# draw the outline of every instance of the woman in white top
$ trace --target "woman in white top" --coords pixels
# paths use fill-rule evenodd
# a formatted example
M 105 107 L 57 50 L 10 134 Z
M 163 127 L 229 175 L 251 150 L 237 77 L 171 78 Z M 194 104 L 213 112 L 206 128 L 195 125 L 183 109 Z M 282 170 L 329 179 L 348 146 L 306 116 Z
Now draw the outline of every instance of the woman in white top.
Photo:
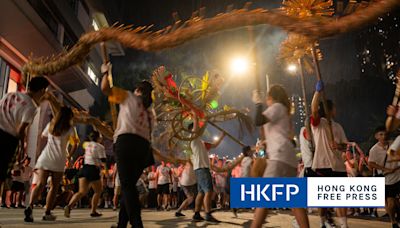
M 186 216 L 180 212 L 186 208 L 194 201 L 194 197 L 196 192 L 197 185 L 196 187 L 196 177 L 195 173 L 193 169 L 193 166 L 190 161 L 187 161 L 185 165 L 183 166 L 181 165 L 178 169 L 178 176 L 182 178 L 180 178 L 180 183 L 182 187 L 185 194 L 186 198 L 182 203 L 181 205 L 175 213 L 175 216 L 177 217 Z
M 25 210 L 25 222 L 33 222 L 33 218 L 32 214 L 33 204 L 38 197 L 42 192 L 43 188 L 46 184 L 46 180 L 51 176 L 51 186 L 46 199 L 46 210 L 42 220 L 54 221 L 56 217 L 50 213 L 53 208 L 57 191 L 61 182 L 67 157 L 69 158 L 72 156 L 76 149 L 74 143 L 67 156 L 67 147 L 69 141 L 74 141 L 75 133 L 73 127 L 73 113 L 71 109 L 67 107 L 62 107 L 60 110 L 46 127 L 41 136 L 47 138 L 47 143 L 39 157 L 35 168 L 38 170 L 39 180 L 36 187 L 32 191 L 28 207 Z
M 258 91 L 253 92 L 253 101 L 256 105 L 256 116 L 255 120 L 257 126 L 263 126 L 267 145 L 269 158 L 267 167 L 265 169 L 263 177 L 297 177 L 297 160 L 293 145 L 291 141 L 291 127 L 290 108 L 291 106 L 286 92 L 282 86 L 278 85 L 274 85 L 269 89 L 266 101 L 268 107 L 264 112 L 262 111 L 263 107 L 261 97 Z M 304 228 L 309 227 L 309 223 L 305 208 L 300 208 L 292 209 L 292 210 L 300 227 Z M 264 222 L 267 214 L 267 208 L 257 208 L 255 211 L 255 218 L 252 224 L 251 228 L 260 228 Z
M 102 190 L 102 185 L 100 177 L 100 171 L 102 166 L 105 167 L 107 174 L 106 156 L 105 149 L 103 145 L 101 144 L 103 140 L 101 136 L 98 131 L 93 131 L 89 136 L 90 141 L 83 144 L 83 148 L 85 149 L 84 160 L 84 164 L 78 175 L 79 177 L 79 192 L 75 193 L 69 202 L 69 203 L 64 209 L 64 216 L 69 218 L 71 210 L 77 201 L 88 194 L 91 187 L 94 192 L 91 203 L 91 217 L 98 217 L 102 215 L 96 211 L 98 203 Z

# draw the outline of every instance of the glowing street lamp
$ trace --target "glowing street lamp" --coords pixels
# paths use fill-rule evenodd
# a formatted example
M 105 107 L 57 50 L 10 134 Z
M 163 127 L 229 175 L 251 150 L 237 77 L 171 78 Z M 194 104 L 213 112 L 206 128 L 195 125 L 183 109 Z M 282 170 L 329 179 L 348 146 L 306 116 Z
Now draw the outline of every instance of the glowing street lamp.
M 291 73 L 295 73 L 297 70 L 297 66 L 294 64 L 290 64 L 289 66 L 288 64 L 287 70 Z
M 250 64 L 248 60 L 249 59 L 247 59 L 243 57 L 237 57 L 231 60 L 230 67 L 232 74 L 237 75 L 241 75 L 246 73 L 249 69 Z
M 214 141 L 218 141 L 219 139 L 219 137 L 218 136 L 214 136 L 213 139 Z

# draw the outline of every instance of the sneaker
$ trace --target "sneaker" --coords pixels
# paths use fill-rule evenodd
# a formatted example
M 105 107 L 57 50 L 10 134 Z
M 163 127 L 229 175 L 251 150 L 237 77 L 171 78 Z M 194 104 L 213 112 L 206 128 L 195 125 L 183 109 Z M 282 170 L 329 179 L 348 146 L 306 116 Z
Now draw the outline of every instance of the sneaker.
M 64 209 L 64 215 L 66 218 L 70 218 L 70 212 L 71 210 L 69 206 L 65 206 Z
M 180 212 L 175 212 L 175 217 L 184 217 L 185 215 Z
M 352 215 L 355 217 L 361 216 L 360 215 L 360 213 L 358 212 L 356 212 Z
M 209 214 L 207 215 L 206 216 L 205 221 L 207 221 L 207 222 L 216 224 L 222 222 L 218 220 L 213 217 L 213 216 Z
M 320 223 L 320 228 L 336 228 L 336 225 L 333 223 L 331 223 L 327 221 L 323 222 L 325 223 Z
M 192 219 L 193 222 L 199 222 L 204 221 L 204 218 L 202 217 L 201 216 L 199 213 L 195 213 Z
M 238 216 L 237 214 L 237 210 L 235 207 L 232 211 L 235 218 L 239 217 Z
M 32 213 L 32 209 L 31 207 L 27 207 L 24 211 L 25 216 L 24 221 L 27 222 L 32 222 L 34 221 Z
M 296 219 L 294 217 L 292 220 L 292 227 L 295 228 L 300 228 L 300 227 Z
M 56 220 L 56 216 L 51 213 L 47 214 L 45 214 L 42 218 L 42 220 L 47 221 L 55 221 Z
M 118 209 L 115 207 L 113 207 L 113 211 L 116 211 Z
M 96 213 L 91 213 L 90 216 L 93 217 L 100 217 L 103 215 L 101 213 L 95 212 Z

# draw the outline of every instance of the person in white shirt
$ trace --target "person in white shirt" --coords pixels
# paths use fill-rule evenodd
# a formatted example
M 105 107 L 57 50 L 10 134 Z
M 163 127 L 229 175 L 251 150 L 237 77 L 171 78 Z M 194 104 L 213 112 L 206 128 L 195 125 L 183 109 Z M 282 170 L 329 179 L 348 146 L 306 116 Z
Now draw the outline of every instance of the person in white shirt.
M 148 176 L 149 186 L 148 184 L 149 192 L 149 202 L 148 204 L 149 208 L 156 208 L 157 206 L 157 188 L 156 171 L 155 167 L 154 165 L 150 167 L 150 173 L 149 171 Z
M 176 218 L 177 217 L 186 216 L 181 212 L 185 209 L 193 202 L 196 191 L 196 177 L 194 172 L 193 167 L 190 161 L 187 161 L 185 165 L 178 168 L 178 175 L 180 178 L 180 183 L 183 190 L 185 194 L 186 198 L 175 213 Z
M 312 116 L 311 117 L 311 125 L 315 147 L 315 151 L 313 159 L 312 168 L 316 173 L 316 176 L 327 177 L 347 177 L 347 174 L 345 164 L 345 149 L 348 141 L 340 124 L 333 121 L 336 115 L 336 108 L 334 104 L 331 100 L 326 100 L 326 105 L 328 110 L 325 110 L 323 103 L 320 101 L 324 87 L 322 81 L 318 81 L 316 85 L 316 90 L 313 97 L 311 107 Z M 347 208 L 336 208 L 336 214 L 342 228 L 348 228 L 347 219 Z M 322 228 L 328 224 L 326 223 L 333 224 L 333 221 L 329 218 L 327 218 L 327 208 L 320 208 L 319 212 Z M 329 120 L 331 120 L 331 127 L 329 121 Z M 333 134 L 331 134 L 331 128 Z
M 389 143 L 387 140 L 387 133 L 385 128 L 386 127 L 382 126 L 375 129 L 374 134 L 375 139 L 378 141 L 370 150 L 369 153 L 368 165 L 375 170 L 375 176 L 385 176 L 385 198 L 386 206 L 385 204 L 386 211 L 389 216 L 393 228 L 397 228 L 399 227 L 396 220 L 396 216 L 398 196 L 400 192 L 400 168 L 397 162 L 390 162 L 391 158 L 387 153 L 388 149 L 391 151 L 397 151 L 400 147 L 400 137 L 397 137 L 389 148 Z
M 61 182 L 64 171 L 66 160 L 70 160 L 70 158 L 76 149 L 75 140 L 74 138 L 76 137 L 73 126 L 73 113 L 71 109 L 63 106 L 53 119 L 47 125 L 41 136 L 47 138 L 47 143 L 37 161 L 35 168 L 38 169 L 39 181 L 36 187 L 31 192 L 29 204 L 25 210 L 25 222 L 33 222 L 32 209 L 33 211 L 33 204 L 41 193 L 46 184 L 46 180 L 51 176 L 51 186 L 47 195 L 45 216 L 43 216 L 43 220 L 54 221 L 57 217 L 50 213 L 53 207 L 58 189 Z M 71 151 L 67 151 L 68 142 L 74 142 Z
M 172 173 L 171 169 L 167 166 L 166 166 L 164 161 L 161 161 L 161 165 L 157 167 L 156 173 L 157 187 L 157 191 L 158 197 L 157 195 L 158 206 L 158 210 L 162 209 L 169 210 L 170 187 L 170 185 L 172 182 Z
M 110 88 L 110 82 L 108 78 L 112 66 L 103 64 L 101 70 L 103 77 L 101 87 L 103 93 L 108 96 L 110 101 L 119 105 L 119 110 L 117 126 L 114 132 L 114 152 L 116 156 L 116 161 L 118 165 L 118 172 L 121 183 L 121 208 L 119 212 L 118 223 L 118 227 L 126 227 L 128 222 L 134 227 L 143 227 L 143 223 L 141 217 L 141 210 L 138 193 L 136 189 L 136 184 L 143 172 L 143 169 L 154 164 L 154 159 L 150 143 L 151 141 L 151 133 L 155 118 L 152 111 L 151 105 L 153 101 L 151 96 L 153 89 L 151 83 L 147 81 L 143 81 L 137 84 L 134 92 L 132 92 L 115 87 Z
M 242 148 L 242 151 L 244 156 L 242 161 L 241 162 L 241 177 L 250 177 L 251 167 L 253 163 L 253 151 L 252 151 L 250 146 L 246 146 Z
M 27 93 L 15 92 L 6 94 L 0 101 L 0 146 L 1 150 L 0 169 L 0 187 L 3 181 L 10 176 L 9 170 L 10 171 L 14 162 L 12 160 L 20 155 L 16 155 L 18 144 L 24 145 L 26 128 L 31 124 L 35 116 L 36 111 L 49 84 L 48 80 L 43 77 L 35 77 L 30 80 Z M 22 153 L 20 149 L 18 153 Z
M 263 175 L 263 177 L 297 177 L 297 164 L 298 164 L 292 141 L 292 126 L 290 112 L 291 105 L 285 89 L 279 85 L 273 85 L 268 91 L 266 102 L 268 107 L 263 113 L 263 104 L 260 93 L 257 91 L 253 91 L 253 101 L 256 105 L 256 116 L 255 120 L 256 126 L 263 126 L 265 135 L 269 159 Z M 309 227 L 309 223 L 305 208 L 301 208 L 292 209 L 298 224 L 303 228 Z M 260 228 L 264 222 L 267 214 L 267 209 L 263 208 L 256 208 L 254 215 L 255 216 L 251 228 Z
M 316 175 L 314 171 L 312 170 L 313 156 L 313 152 L 311 149 L 311 134 L 307 132 L 307 128 L 306 127 L 302 127 L 300 131 L 299 137 L 300 145 L 300 149 L 302 157 L 302 159 L 304 167 L 301 173 L 300 177 L 312 177 Z
M 68 218 L 70 217 L 70 210 L 74 207 L 75 203 L 88 194 L 91 187 L 94 192 L 91 203 L 91 210 L 90 217 L 98 217 L 102 215 L 96 211 L 99 199 L 102 192 L 102 185 L 100 177 L 101 168 L 104 167 L 107 174 L 108 172 L 106 162 L 106 158 L 105 147 L 101 144 L 103 139 L 99 132 L 93 131 L 89 136 L 89 141 L 83 143 L 84 153 L 84 164 L 78 175 L 79 179 L 79 192 L 75 193 L 69 202 L 69 203 L 64 209 L 64 216 Z
M 222 141 L 225 135 L 226 134 L 222 134 L 217 141 L 213 144 L 204 142 L 199 137 L 191 141 L 190 146 L 192 151 L 191 158 L 197 181 L 198 193 L 196 197 L 195 206 L 195 213 L 193 217 L 193 221 L 196 222 L 205 220 L 212 223 L 216 223 L 220 222 L 211 215 L 211 203 L 213 192 L 213 188 L 212 179 L 210 171 L 209 150 L 218 146 Z M 194 122 L 189 125 L 188 129 L 193 132 L 197 131 L 199 127 L 198 119 L 196 113 L 193 113 L 194 117 Z M 200 211 L 204 203 L 204 210 L 205 208 L 206 215 L 205 219 L 200 215 Z

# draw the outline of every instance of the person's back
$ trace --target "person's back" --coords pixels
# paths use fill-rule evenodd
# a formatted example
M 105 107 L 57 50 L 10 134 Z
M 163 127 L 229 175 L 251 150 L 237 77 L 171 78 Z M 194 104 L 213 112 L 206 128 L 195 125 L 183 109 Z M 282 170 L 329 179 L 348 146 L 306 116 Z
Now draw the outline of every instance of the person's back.
M 22 123 L 26 122 L 30 123 L 33 119 L 35 115 L 36 111 L 36 106 L 33 101 L 31 97 L 24 93 L 18 92 L 12 92 L 14 93 L 9 93 L 4 96 L 0 101 L 0 129 L 10 134 L 10 135 L 17 136 L 18 132 L 18 128 Z
M 192 141 L 190 145 L 192 150 L 191 161 L 193 165 L 193 169 L 196 170 L 202 168 L 209 168 L 210 166 L 210 164 L 208 156 L 208 149 L 210 148 L 207 148 L 209 144 L 204 143 L 200 138 L 197 138 Z

